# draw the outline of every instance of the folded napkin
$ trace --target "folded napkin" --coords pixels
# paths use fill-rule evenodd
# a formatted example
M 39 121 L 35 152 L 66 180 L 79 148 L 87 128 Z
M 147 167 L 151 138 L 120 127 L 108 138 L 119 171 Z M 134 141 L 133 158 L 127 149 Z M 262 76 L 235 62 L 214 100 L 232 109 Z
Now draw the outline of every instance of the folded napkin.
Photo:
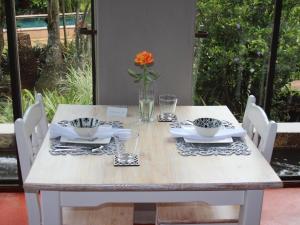
M 113 136 L 117 136 L 122 139 L 126 139 L 130 137 L 131 135 L 131 131 L 130 129 L 118 128 L 112 128 L 112 126 L 108 125 L 102 125 L 104 126 L 99 126 L 96 132 L 92 138 L 98 138 L 100 139 L 109 138 Z M 82 138 L 82 137 L 78 135 L 72 126 L 64 126 L 60 124 L 56 123 L 52 123 L 49 128 L 50 132 L 50 138 L 64 137 L 70 140 L 78 139 Z
M 197 140 L 206 141 L 204 140 L 210 141 L 215 140 L 219 140 L 231 137 L 241 137 L 245 136 L 246 132 L 243 128 L 240 127 L 236 128 L 222 128 L 218 131 L 216 135 L 212 137 L 207 137 L 199 135 L 196 130 L 193 126 L 183 126 L 180 128 L 170 128 L 170 133 L 171 133 L 173 137 L 180 137 Z

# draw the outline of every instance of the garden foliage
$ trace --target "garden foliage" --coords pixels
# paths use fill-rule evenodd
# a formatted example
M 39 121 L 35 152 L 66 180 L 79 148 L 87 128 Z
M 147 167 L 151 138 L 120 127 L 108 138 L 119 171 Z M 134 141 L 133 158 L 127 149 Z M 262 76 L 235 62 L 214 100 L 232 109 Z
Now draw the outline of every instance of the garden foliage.
M 83 67 L 85 68 L 77 69 L 71 66 L 66 73 L 57 84 L 56 88 L 50 90 L 46 89 L 41 92 L 44 98 L 44 104 L 49 123 L 51 121 L 54 115 L 59 104 L 92 104 L 92 68 L 90 64 L 87 64 Z M 1 113 L 0 116 L 0 123 L 4 123 L 13 121 L 12 100 L 10 97 L 7 97 L 5 101 L 1 101 L 0 108 Z M 23 88 L 22 93 L 22 108 L 23 112 L 32 104 L 34 103 L 35 97 L 35 91 L 31 91 Z
M 194 98 L 195 104 L 218 104 L 227 105 L 240 119 L 243 114 L 248 94 L 254 94 L 257 98 L 257 102 L 263 106 L 264 91 L 269 59 L 272 31 L 274 11 L 274 1 L 268 0 L 199 0 L 197 3 L 198 13 L 196 21 L 196 29 L 202 31 L 208 32 L 208 37 L 196 40 L 195 53 L 194 75 L 195 77 L 195 93 Z M 286 120 L 290 119 L 289 112 L 281 110 L 285 107 L 288 96 L 282 94 L 282 88 L 294 79 L 299 79 L 300 69 L 300 0 L 285 0 L 283 6 L 279 48 L 274 87 L 274 94 L 272 112 L 272 119 L 281 120 Z

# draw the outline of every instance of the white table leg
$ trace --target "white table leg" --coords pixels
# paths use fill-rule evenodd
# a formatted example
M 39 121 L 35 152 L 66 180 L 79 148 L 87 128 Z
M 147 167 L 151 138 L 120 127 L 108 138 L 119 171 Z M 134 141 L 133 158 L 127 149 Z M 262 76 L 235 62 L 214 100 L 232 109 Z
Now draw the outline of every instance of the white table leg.
M 41 225 L 41 218 L 39 198 L 38 193 L 27 193 L 25 192 L 26 203 L 28 215 L 28 221 L 30 225 Z
M 260 224 L 262 205 L 263 195 L 263 191 L 261 190 L 247 190 L 249 191 L 245 191 L 245 200 L 244 205 L 241 206 L 240 210 L 239 221 L 239 225 L 258 225 Z
M 56 191 L 41 191 L 41 202 L 42 220 L 42 224 L 45 225 L 62 225 L 62 210 L 60 204 L 60 193 Z

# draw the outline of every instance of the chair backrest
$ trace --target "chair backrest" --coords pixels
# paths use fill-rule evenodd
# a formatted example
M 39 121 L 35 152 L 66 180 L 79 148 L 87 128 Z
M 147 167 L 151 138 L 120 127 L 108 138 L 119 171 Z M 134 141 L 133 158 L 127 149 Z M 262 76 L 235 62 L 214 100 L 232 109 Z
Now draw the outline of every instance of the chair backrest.
M 40 125 L 44 135 L 43 136 L 45 135 L 48 129 L 48 122 L 45 109 L 42 95 L 40 93 L 36 93 L 35 97 L 35 101 L 36 103 L 40 103 L 41 105 L 40 104 L 42 115 L 40 122 Z
M 254 104 L 256 103 L 256 99 L 255 96 L 251 95 L 250 95 L 247 100 L 247 102 L 244 115 L 243 119 L 243 123 L 242 123 L 244 128 L 245 128 L 244 126 L 246 126 L 247 128 L 248 124 L 246 124 L 250 122 L 249 121 L 246 116 L 246 115 L 248 112 L 250 106 L 253 102 Z
M 23 181 L 25 180 L 28 174 L 35 157 L 39 150 L 46 134 L 48 129 L 47 121 L 41 95 L 37 93 L 36 103 L 30 106 L 26 111 L 23 117 L 16 120 L 15 123 L 15 130 L 17 142 L 18 150 L 20 161 Z
M 268 162 L 270 162 L 273 150 L 277 129 L 277 124 L 273 121 L 269 121 L 266 114 L 263 109 L 259 106 L 255 104 L 255 96 L 249 96 L 243 120 L 243 127 L 246 131 L 248 135 L 256 145 Z

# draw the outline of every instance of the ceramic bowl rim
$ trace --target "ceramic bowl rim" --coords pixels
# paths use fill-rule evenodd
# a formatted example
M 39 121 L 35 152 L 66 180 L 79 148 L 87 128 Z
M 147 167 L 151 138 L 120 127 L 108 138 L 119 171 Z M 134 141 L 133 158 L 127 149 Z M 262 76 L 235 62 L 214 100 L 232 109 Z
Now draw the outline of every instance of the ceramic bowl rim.
M 73 127 L 76 128 L 88 129 L 95 128 L 100 126 L 100 119 L 93 117 L 78 117 L 80 118 L 76 118 L 72 120 L 71 120 L 69 124 Z M 85 127 L 77 126 L 74 121 L 76 120 L 80 120 L 78 119 L 92 119 L 96 121 L 94 125 L 90 127 Z
M 193 121 L 193 125 L 200 128 L 210 129 L 215 128 L 219 128 L 223 125 L 222 124 L 221 120 L 215 118 L 209 117 L 201 117 L 199 118 L 198 118 Z M 213 127 L 205 127 L 201 126 L 198 124 L 196 124 L 198 120 L 205 120 L 203 119 L 208 119 L 217 121 L 218 125 L 219 126 Z

